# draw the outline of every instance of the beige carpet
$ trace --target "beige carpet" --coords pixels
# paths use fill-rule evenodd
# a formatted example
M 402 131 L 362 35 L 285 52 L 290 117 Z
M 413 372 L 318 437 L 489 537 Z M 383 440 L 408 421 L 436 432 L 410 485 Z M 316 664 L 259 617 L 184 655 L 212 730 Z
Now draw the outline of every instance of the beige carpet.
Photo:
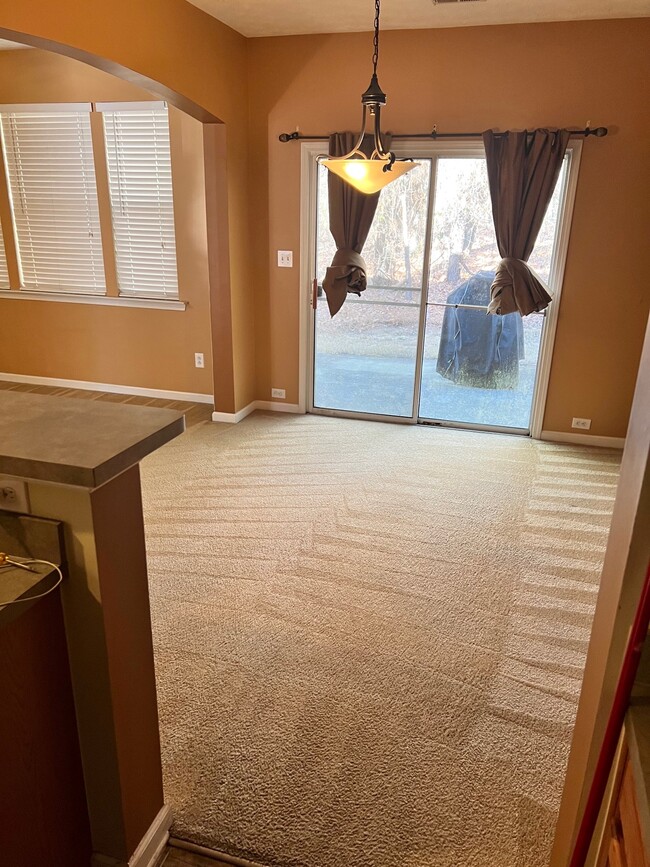
M 175 811 L 174 835 L 266 864 L 327 867 L 546 867 L 551 845 L 617 477 L 619 453 L 539 443 L 516 437 L 315 417 L 257 414 L 235 427 L 201 425 L 145 461 L 143 473 L 166 794 Z

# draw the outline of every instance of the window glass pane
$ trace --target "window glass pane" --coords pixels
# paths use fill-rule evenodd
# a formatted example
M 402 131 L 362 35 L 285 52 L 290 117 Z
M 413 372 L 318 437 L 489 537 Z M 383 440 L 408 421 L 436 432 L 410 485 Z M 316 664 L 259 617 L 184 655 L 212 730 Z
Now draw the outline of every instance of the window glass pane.
M 437 157 L 428 273 L 425 277 L 427 306 L 424 333 L 419 414 L 421 419 L 529 430 L 544 315 L 487 316 L 491 282 L 500 258 L 496 243 L 485 158 L 478 155 Z M 368 268 L 368 289 L 359 300 L 352 294 L 332 320 L 324 296 L 320 296 L 315 319 L 314 408 L 410 417 L 412 412 L 430 180 L 431 160 L 418 159 L 420 166 L 382 191 L 373 225 L 362 253 Z M 567 156 L 529 263 L 547 284 L 552 271 L 569 161 Z M 329 230 L 327 170 L 320 166 L 318 176 L 316 264 L 320 283 L 336 248 Z
M 118 282 L 121 294 L 133 294 L 144 296 L 178 297 L 178 280 L 177 276 L 168 113 L 166 109 L 104 111 L 106 146 Z
M 536 313 L 522 319 L 517 313 L 504 316 L 489 316 L 481 310 L 447 308 L 428 306 L 427 315 L 420 406 L 420 416 L 424 418 L 527 430 L 529 426 L 541 336 L 544 317 Z
M 372 227 L 362 252 L 367 266 L 368 287 L 360 299 L 352 294 L 334 318 L 330 317 L 325 297 L 321 296 L 317 307 L 315 331 L 314 406 L 365 413 L 407 417 L 412 416 L 420 303 L 422 284 L 428 198 L 431 166 L 430 160 L 422 159 L 419 166 L 382 190 Z M 335 252 L 335 245 L 329 229 L 328 174 L 326 167 L 320 166 L 318 180 L 317 273 L 321 282 Z
M 26 113 L 4 113 L 1 118 L 7 163 L 10 192 L 14 214 L 23 284 L 25 288 L 86 293 L 103 293 L 105 289 L 104 271 L 89 114 L 80 112 Z
M 404 300 L 398 290 L 406 288 L 421 289 L 431 162 L 427 159 L 418 159 L 419 166 L 382 190 L 373 222 L 362 252 L 367 268 L 368 290 L 365 295 L 366 299 L 373 297 L 372 288 L 396 287 L 399 293 L 381 298 Z M 321 282 L 337 248 L 329 229 L 328 171 L 323 165 L 318 166 L 318 204 L 317 275 Z
M 499 427 L 529 428 L 544 317 L 535 313 L 523 319 L 516 313 L 505 316 L 486 316 L 491 284 L 500 257 L 495 238 L 485 158 L 480 157 L 450 157 L 439 159 L 437 168 L 430 272 L 420 408 L 420 417 Z M 562 197 L 568 166 L 567 157 L 530 260 L 531 266 L 547 284 L 551 272 Z
M 350 296 L 335 318 L 331 318 L 324 299 L 320 299 L 316 314 L 314 394 L 314 406 L 357 412 L 406 417 L 412 416 L 419 313 L 419 304 L 397 306 L 359 302 Z
M 443 157 L 437 161 L 434 217 L 432 231 L 429 278 L 429 302 L 445 303 L 450 292 L 468 277 L 480 271 L 493 271 L 500 258 L 495 238 L 485 158 Z

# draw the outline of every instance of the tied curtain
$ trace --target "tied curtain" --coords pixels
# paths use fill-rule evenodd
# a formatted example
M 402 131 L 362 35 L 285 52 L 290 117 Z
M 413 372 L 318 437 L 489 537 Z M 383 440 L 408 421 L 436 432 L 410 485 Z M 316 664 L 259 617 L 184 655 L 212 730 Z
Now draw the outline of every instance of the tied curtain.
M 491 298 L 487 313 L 502 315 L 517 312 L 522 316 L 545 309 L 552 299 L 544 284 L 527 263 L 532 252 L 559 175 L 570 134 L 568 130 L 536 129 L 538 130 L 495 134 L 491 129 L 483 133 L 494 224 L 499 252 L 502 258 L 497 268 L 491 288 Z
M 365 261 L 360 255 L 372 224 L 381 193 L 368 195 L 359 192 L 332 172 L 328 172 L 329 218 L 330 228 L 337 250 L 323 280 L 323 285 L 331 317 L 339 311 L 346 299 L 348 292 L 360 296 L 367 286 Z M 359 136 L 349 132 L 335 133 L 330 136 L 329 149 L 330 156 L 342 156 L 350 152 Z M 362 145 L 362 152 L 369 157 L 374 147 L 373 138 L 367 135 Z M 385 147 L 390 147 L 390 136 L 383 135 Z

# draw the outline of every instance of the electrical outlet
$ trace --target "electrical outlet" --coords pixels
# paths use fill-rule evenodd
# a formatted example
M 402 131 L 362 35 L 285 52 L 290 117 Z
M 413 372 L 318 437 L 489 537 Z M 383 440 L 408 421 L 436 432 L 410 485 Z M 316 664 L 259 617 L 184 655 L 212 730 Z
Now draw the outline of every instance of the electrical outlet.
M 280 249 L 277 253 L 277 261 L 278 267 L 291 268 L 293 267 L 293 255 L 292 251 L 280 251 Z
M 572 418 L 572 428 L 576 428 L 580 429 L 589 430 L 591 426 L 591 419 L 577 418 Z
M 23 481 L 10 478 L 0 478 L 0 509 L 17 512 L 26 513 L 30 513 L 27 484 Z
M 204 358 L 204 354 L 202 353 L 198 353 L 198 352 L 194 354 L 195 360 L 195 367 L 198 368 L 203 368 L 205 367 Z
M 278 398 L 285 399 L 286 395 L 286 393 L 285 389 L 276 388 L 272 388 L 271 391 L 271 396 L 275 398 Z

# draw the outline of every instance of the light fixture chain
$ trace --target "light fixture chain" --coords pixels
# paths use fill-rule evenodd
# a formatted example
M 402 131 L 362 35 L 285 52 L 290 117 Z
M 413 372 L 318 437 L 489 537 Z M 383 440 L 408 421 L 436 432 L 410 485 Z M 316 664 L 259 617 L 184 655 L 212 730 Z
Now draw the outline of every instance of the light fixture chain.
M 373 56 L 373 71 L 376 76 L 377 71 L 379 48 L 379 30 L 380 8 L 380 4 L 381 0 L 375 0 L 375 8 L 374 31 L 374 39 L 373 43 L 374 47 Z

